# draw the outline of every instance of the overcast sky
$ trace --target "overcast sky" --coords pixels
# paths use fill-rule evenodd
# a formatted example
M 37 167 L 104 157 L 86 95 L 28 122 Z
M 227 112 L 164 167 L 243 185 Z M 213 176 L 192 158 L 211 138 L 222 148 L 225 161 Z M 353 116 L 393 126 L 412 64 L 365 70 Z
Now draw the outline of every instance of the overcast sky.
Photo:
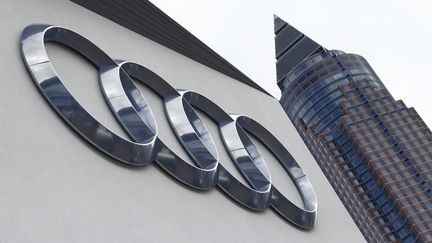
M 150 0 L 156 5 L 218 53 L 277 98 L 281 95 L 276 83 L 274 47 L 273 20 L 274 13 L 328 49 L 338 49 L 350 53 L 360 54 L 366 58 L 396 99 L 401 99 L 410 107 L 414 107 L 431 129 L 432 127 L 432 17 L 432 2 L 428 0 L 364 0 L 360 1 L 343 0 L 310 1 L 304 0 Z

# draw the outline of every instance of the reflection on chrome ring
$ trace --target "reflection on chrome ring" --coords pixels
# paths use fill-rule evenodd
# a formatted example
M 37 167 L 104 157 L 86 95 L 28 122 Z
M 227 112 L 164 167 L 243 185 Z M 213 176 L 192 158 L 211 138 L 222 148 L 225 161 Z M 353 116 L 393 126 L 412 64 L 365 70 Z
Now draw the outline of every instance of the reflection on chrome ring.
M 115 61 L 90 41 L 77 33 L 59 26 L 39 25 L 30 25 L 24 29 L 21 40 L 22 56 L 29 71 L 38 88 L 50 104 L 67 123 L 86 140 L 103 152 L 121 162 L 137 166 L 144 166 L 154 161 L 171 175 L 183 183 L 196 189 L 207 190 L 217 186 L 242 205 L 254 210 L 263 210 L 271 206 L 284 218 L 302 228 L 311 229 L 315 223 L 317 211 L 317 200 L 311 184 L 295 160 L 281 143 L 265 128 L 249 117 L 229 114 L 207 98 L 193 91 L 176 90 L 155 73 L 136 63 L 125 61 Z M 56 73 L 46 52 L 44 43 L 49 41 L 60 43 L 78 52 L 98 68 L 100 76 L 100 83 L 105 99 L 111 110 L 132 141 L 124 139 L 102 125 L 86 111 L 65 87 Z M 197 165 L 186 162 L 168 148 L 158 136 L 158 128 L 153 114 L 149 105 L 131 78 L 138 80 L 152 89 L 164 99 L 165 110 L 171 126 L 178 139 Z M 251 133 L 267 147 L 283 166 L 296 185 L 303 199 L 304 208 L 297 207 L 278 191 L 271 183 L 270 174 L 263 157 L 246 132 Z M 248 183 L 247 185 L 239 181 L 220 164 L 216 146 L 209 132 L 193 107 L 199 109 L 217 123 L 226 149 L 235 164 Z

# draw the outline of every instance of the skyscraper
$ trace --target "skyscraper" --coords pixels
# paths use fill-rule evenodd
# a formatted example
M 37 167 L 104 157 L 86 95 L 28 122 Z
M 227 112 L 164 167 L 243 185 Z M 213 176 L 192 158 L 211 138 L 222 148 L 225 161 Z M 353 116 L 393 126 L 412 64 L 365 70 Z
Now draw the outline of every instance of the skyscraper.
M 407 107 L 401 100 L 395 100 L 364 58 L 355 54 L 348 54 L 341 51 L 327 50 L 275 15 L 275 35 L 277 67 L 277 82 L 282 92 L 281 104 L 358 227 L 369 242 L 397 241 L 410 242 L 432 242 L 432 134 L 415 110 Z

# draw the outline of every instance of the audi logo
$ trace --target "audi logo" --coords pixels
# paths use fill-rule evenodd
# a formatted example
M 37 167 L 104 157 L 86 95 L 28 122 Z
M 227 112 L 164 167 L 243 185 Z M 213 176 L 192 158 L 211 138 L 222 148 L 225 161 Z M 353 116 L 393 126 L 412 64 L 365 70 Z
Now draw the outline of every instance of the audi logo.
M 175 178 L 186 185 L 201 190 L 208 190 L 217 186 L 234 200 L 253 210 L 264 210 L 271 207 L 285 219 L 304 229 L 312 229 L 315 223 L 317 212 L 317 201 L 313 187 L 296 161 L 287 150 L 267 129 L 248 116 L 229 114 L 209 99 L 202 95 L 193 91 L 176 89 L 156 74 L 138 63 L 114 60 L 94 44 L 79 34 L 63 27 L 37 24 L 25 27 L 21 39 L 21 48 L 22 56 L 28 70 L 40 92 L 59 115 L 82 137 L 101 151 L 118 161 L 135 166 L 145 166 L 154 162 Z M 98 68 L 102 93 L 112 112 L 131 139 L 123 138 L 106 128 L 87 112 L 65 87 L 56 72 L 46 52 L 45 42 L 55 42 L 68 47 L 82 55 Z M 171 151 L 158 136 L 158 130 L 154 115 L 146 100 L 134 83 L 131 78 L 136 79 L 152 89 L 163 98 L 165 111 L 171 126 L 179 141 L 192 158 L 195 164 L 190 164 Z M 252 134 L 268 148 L 281 164 L 294 182 L 301 195 L 303 202 L 303 209 L 290 202 L 276 187 L 271 184 L 271 177 L 263 157 L 246 132 Z M 194 108 L 198 109 L 210 117 L 217 124 L 226 149 L 232 160 L 248 183 L 248 186 L 238 180 L 220 164 L 216 146 L 210 134 Z

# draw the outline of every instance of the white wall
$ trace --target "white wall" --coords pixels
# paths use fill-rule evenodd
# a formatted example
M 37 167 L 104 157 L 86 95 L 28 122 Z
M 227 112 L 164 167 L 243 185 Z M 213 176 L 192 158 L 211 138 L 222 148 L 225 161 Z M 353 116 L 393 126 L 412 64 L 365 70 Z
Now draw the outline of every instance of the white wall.
M 363 242 L 363 238 L 276 100 L 256 90 L 155 43 L 69 1 L 41 0 L 22 0 L 18 1 L 1 1 L 0 18 L 2 24 L 0 38 L 0 242 L 242 242 Z M 282 219 L 270 209 L 260 214 L 253 212 L 238 205 L 217 189 L 206 192 L 194 191 L 178 183 L 154 164 L 145 168 L 125 166 L 100 153 L 70 129 L 45 101 L 30 78 L 21 59 L 19 48 L 19 38 L 24 27 L 33 23 L 43 23 L 59 25 L 72 29 L 88 38 L 114 58 L 137 61 L 160 75 L 177 88 L 192 89 L 205 95 L 229 112 L 248 115 L 263 124 L 278 137 L 298 161 L 311 181 L 317 194 L 319 207 L 317 226 L 311 231 L 302 231 Z M 56 69 L 67 87 L 91 114 L 113 131 L 125 136 L 106 105 L 99 89 L 96 70 L 83 58 L 61 46 L 49 44 L 48 51 Z M 161 137 L 171 148 L 185 158 L 186 154 L 172 132 L 165 116 L 160 98 L 145 87 L 140 86 L 150 103 L 157 120 Z M 275 185 L 296 203 L 300 205 L 300 198 L 292 182 L 268 151 L 259 145 L 266 159 Z M 211 120 L 204 118 L 217 144 L 222 164 L 240 178 L 224 149 L 216 127 Z

